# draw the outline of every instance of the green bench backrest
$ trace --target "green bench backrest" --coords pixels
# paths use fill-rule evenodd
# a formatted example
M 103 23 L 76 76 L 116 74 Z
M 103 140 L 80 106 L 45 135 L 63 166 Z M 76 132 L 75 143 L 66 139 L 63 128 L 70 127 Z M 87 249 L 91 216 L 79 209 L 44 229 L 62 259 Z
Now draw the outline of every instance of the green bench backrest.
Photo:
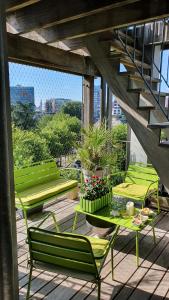
M 132 182 L 136 184 L 148 186 L 150 185 L 151 181 L 156 181 L 158 180 L 158 176 L 155 170 L 151 167 L 147 166 L 147 167 L 136 165 L 129 165 L 128 171 L 127 171 L 125 179 L 125 182 L 128 183 Z
M 75 270 L 73 271 L 80 271 L 88 273 L 97 275 L 98 273 L 93 254 L 90 242 L 84 237 L 79 236 L 71 234 L 61 233 L 52 233 L 48 231 L 40 229 L 34 228 L 33 227 L 28 229 L 28 239 L 30 250 L 31 259 L 34 260 L 52 264 L 62 267 Z
M 15 185 L 15 189 L 18 193 L 19 192 L 33 186 L 35 186 L 42 183 L 48 182 L 52 180 L 59 179 L 60 175 L 60 173 L 54 161 L 49 161 L 51 162 L 45 162 L 43 163 L 30 166 L 20 169 L 14 171 Z

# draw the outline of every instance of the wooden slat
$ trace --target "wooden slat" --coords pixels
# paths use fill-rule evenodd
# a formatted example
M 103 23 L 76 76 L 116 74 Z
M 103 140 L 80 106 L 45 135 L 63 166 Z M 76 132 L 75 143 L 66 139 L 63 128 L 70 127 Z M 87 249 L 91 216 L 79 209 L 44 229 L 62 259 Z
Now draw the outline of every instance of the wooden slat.
M 105 11 L 107 11 L 113 8 L 122 6 L 128 3 L 133 3 L 139 1 L 137 0 L 103 0 L 97 1 L 99 0 L 92 0 L 90 3 L 86 1 L 80 0 L 69 0 L 69 2 L 66 0 L 57 0 L 57 2 L 54 0 L 44 0 L 36 3 L 36 0 L 34 0 L 35 4 L 31 6 L 25 6 L 32 2 L 33 4 L 33 0 L 31 1 L 24 1 L 25 7 L 21 8 L 21 5 L 19 11 L 15 11 L 15 13 L 11 14 L 8 13 L 7 18 L 7 22 L 19 33 L 23 33 L 38 29 L 38 28 L 43 27 L 43 28 L 64 23 L 70 21 L 78 19 Z M 8 12 L 11 10 L 9 9 L 6 11 Z M 14 2 L 19 2 L 18 0 Z
M 92 62 L 90 58 L 86 58 L 76 54 L 64 51 L 64 50 L 54 48 L 54 47 L 50 46 L 21 37 L 8 33 L 8 55 L 9 61 L 37 66 L 54 70 L 64 71 L 75 74 L 82 75 L 89 75 L 93 76 L 98 74 L 97 70 Z
M 125 5 L 126 6 L 112 8 L 111 10 L 105 11 L 89 16 L 62 24 L 59 24 L 49 28 L 38 30 L 38 33 L 41 35 L 49 42 L 67 39 L 70 39 L 82 37 L 110 30 L 116 28 L 118 28 L 135 23 L 139 23 L 151 20 L 159 17 L 164 17 L 169 15 L 169 11 L 168 0 L 163 0 L 162 2 L 159 0 L 153 1 L 155 0 L 144 1 L 146 0 L 140 0 L 140 1 Z
M 31 5 L 40 1 L 41 0 L 6 0 L 6 11 L 8 12 L 12 12 L 27 6 Z

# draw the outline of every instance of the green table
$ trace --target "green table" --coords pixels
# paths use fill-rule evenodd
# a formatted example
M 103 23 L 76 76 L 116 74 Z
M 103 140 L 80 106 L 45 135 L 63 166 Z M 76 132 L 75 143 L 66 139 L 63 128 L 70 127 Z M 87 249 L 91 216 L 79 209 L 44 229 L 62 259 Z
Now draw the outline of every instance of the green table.
M 110 215 L 111 210 L 109 206 L 102 208 L 104 209 L 99 210 L 94 213 L 90 213 L 86 212 L 81 209 L 80 205 L 76 205 L 78 206 L 75 206 L 75 215 L 73 227 L 73 231 L 76 229 L 78 213 L 80 213 L 91 216 L 93 217 L 116 225 L 115 234 L 115 239 L 118 234 L 118 233 L 120 226 L 131 230 L 135 232 L 136 234 L 136 258 L 137 266 L 139 266 L 139 232 L 141 232 L 147 225 L 151 225 L 152 226 L 154 243 L 156 242 L 154 226 L 154 221 L 156 214 L 148 218 L 148 219 L 143 225 L 139 226 L 133 225 L 132 221 L 133 219 L 132 217 L 124 215 L 118 217 L 114 217 Z M 135 209 L 136 213 L 139 212 L 139 209 Z

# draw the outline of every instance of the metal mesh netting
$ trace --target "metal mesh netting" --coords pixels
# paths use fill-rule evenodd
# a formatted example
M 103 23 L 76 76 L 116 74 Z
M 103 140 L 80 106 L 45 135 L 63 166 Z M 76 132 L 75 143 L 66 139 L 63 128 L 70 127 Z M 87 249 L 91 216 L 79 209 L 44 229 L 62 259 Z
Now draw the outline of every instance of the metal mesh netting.
M 65 73 L 24 65 L 13 63 L 9 63 L 10 81 L 10 88 L 11 110 L 13 133 L 13 145 L 14 161 L 15 167 L 22 167 L 29 164 L 44 160 L 53 158 L 57 160 L 58 164 L 63 165 L 67 165 L 70 159 L 70 155 L 74 152 L 74 146 L 80 140 L 81 118 L 82 86 L 82 77 Z
M 10 87 L 11 109 L 13 136 L 13 148 L 15 168 L 20 168 L 31 164 L 50 159 L 55 159 L 58 165 L 63 167 L 74 166 L 78 160 L 76 153 L 77 146 L 81 140 L 81 120 L 82 98 L 82 77 L 66 73 L 58 72 L 51 70 L 13 63 L 9 63 L 10 79 Z M 124 125 L 120 128 L 113 128 L 113 138 L 112 142 L 115 146 L 112 153 L 113 159 L 113 170 L 125 169 L 126 153 L 126 147 L 122 140 L 126 139 L 126 134 L 121 132 L 126 131 Z M 100 115 L 100 78 L 95 81 L 95 91 L 98 91 L 97 96 L 94 102 L 94 114 L 95 122 L 99 121 Z

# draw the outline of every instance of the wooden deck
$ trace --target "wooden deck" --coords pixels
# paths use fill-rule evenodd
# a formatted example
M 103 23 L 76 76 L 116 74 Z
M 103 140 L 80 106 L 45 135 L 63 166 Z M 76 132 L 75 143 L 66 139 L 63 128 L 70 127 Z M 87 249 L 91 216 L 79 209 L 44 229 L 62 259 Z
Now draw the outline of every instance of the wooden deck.
M 111 273 L 110 254 L 108 257 L 102 272 L 102 278 L 103 276 L 101 299 L 106 300 L 110 299 L 121 300 L 152 300 L 169 299 L 169 213 L 161 212 L 157 218 L 155 228 L 156 232 L 157 242 L 155 247 L 153 243 L 151 227 L 147 226 L 140 236 L 140 267 L 136 268 L 135 257 L 135 244 L 134 233 L 127 230 L 122 229 L 116 241 L 114 250 L 115 280 L 112 281 Z M 31 299 L 66 300 L 84 300 L 82 299 L 92 300 L 96 299 L 97 293 L 92 284 L 87 282 L 55 273 L 37 269 L 33 272 L 33 276 L 31 291 Z M 29 270 L 27 268 L 27 264 L 28 250 L 25 241 L 25 228 L 23 220 L 17 219 L 18 245 L 19 284 L 20 288 L 20 300 L 25 298 L 27 287 Z M 78 202 L 67 199 L 63 199 L 53 204 L 49 209 L 55 211 L 62 231 L 71 231 L 74 215 L 74 206 Z M 91 234 L 91 227 L 87 226 L 83 215 L 78 219 L 78 225 L 77 232 L 87 234 Z M 43 227 L 47 228 L 52 226 L 52 220 L 47 220 Z M 30 221 L 30 225 L 36 225 L 37 220 L 34 216 L 34 222 Z

